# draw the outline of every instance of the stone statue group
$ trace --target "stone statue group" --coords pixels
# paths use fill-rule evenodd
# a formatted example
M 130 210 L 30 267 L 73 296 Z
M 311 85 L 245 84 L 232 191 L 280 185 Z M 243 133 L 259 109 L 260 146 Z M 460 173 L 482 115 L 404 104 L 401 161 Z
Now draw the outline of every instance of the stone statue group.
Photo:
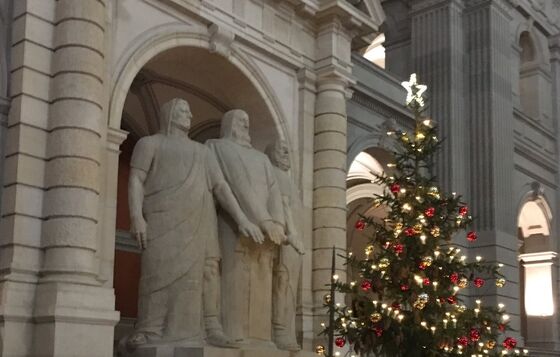
M 232 110 L 224 114 L 221 125 L 221 137 L 201 145 L 188 137 L 192 116 L 188 102 L 182 99 L 173 99 L 162 106 L 160 113 L 160 130 L 157 134 L 141 138 L 133 150 L 129 183 L 129 202 L 132 232 L 142 250 L 138 316 L 134 333 L 127 337 L 125 343 L 129 351 L 145 346 L 164 344 L 183 346 L 201 346 L 207 344 L 223 347 L 267 347 L 293 351 L 299 349 L 295 334 L 295 310 L 303 250 L 302 241 L 295 228 L 292 208 L 298 200 L 296 191 L 288 173 L 290 167 L 287 146 L 279 141 L 267 148 L 266 155 L 251 146 L 248 115 L 243 110 Z

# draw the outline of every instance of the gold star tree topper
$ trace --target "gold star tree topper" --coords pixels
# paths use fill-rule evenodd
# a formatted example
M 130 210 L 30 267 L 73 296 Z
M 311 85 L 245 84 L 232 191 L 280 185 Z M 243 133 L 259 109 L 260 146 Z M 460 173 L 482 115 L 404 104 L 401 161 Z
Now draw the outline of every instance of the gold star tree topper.
M 409 81 L 405 81 L 400 84 L 407 90 L 407 95 L 406 102 L 407 106 L 418 106 L 419 108 L 423 108 L 425 104 L 423 96 L 424 92 L 427 90 L 427 86 L 422 84 L 418 84 L 417 80 L 417 76 L 414 72 L 410 77 Z

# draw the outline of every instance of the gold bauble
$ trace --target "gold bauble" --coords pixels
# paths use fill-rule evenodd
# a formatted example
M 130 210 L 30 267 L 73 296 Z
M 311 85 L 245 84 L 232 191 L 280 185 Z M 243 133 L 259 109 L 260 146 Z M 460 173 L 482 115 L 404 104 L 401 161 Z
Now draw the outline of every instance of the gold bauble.
M 500 279 L 497 279 L 495 283 L 497 287 L 501 287 L 500 288 L 505 286 L 506 282 L 507 281 L 503 278 L 498 278 Z
M 379 268 L 383 269 L 388 267 L 390 264 L 389 259 L 385 258 L 381 258 L 378 264 Z
M 466 288 L 468 285 L 468 279 L 466 277 L 462 277 L 458 282 L 457 286 L 460 288 Z
M 376 323 L 382 320 L 382 315 L 380 313 L 376 312 L 372 314 L 371 313 L 370 319 L 372 323 Z
M 496 341 L 492 340 L 490 340 L 486 342 L 486 348 L 491 349 L 493 349 L 496 345 Z
M 457 309 L 458 312 L 462 313 L 466 311 L 467 309 L 468 308 L 464 305 L 457 305 L 456 309 Z
M 433 261 L 433 258 L 429 256 L 427 256 L 422 259 L 423 266 L 424 264 L 427 267 L 431 266 Z
M 331 295 L 327 293 L 323 297 L 323 301 L 325 305 L 329 305 L 330 304 L 332 300 L 331 299 Z
M 315 348 L 315 353 L 319 355 L 324 355 L 325 351 L 325 347 L 322 345 L 317 345 Z
M 368 255 L 372 254 L 374 250 L 374 246 L 372 245 L 368 245 L 365 249 L 365 254 Z
M 403 226 L 403 223 L 399 222 L 400 223 L 396 223 L 394 227 L 394 230 L 400 230 L 398 231 L 402 230 Z
M 417 234 L 421 233 L 423 228 L 422 224 L 417 224 L 413 226 L 413 229 L 416 234 Z
M 431 232 L 430 232 L 433 237 L 439 237 L 440 235 L 440 229 L 439 227 L 435 227 L 431 229 Z
M 422 302 L 418 300 L 413 303 L 413 307 L 418 309 L 421 310 L 425 308 L 425 303 Z

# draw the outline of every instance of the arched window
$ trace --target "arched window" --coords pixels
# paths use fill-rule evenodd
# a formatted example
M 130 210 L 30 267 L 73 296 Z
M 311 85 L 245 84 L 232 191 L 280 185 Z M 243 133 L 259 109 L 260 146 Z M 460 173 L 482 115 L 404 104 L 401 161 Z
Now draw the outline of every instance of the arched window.
M 359 259 L 365 258 L 365 251 L 371 231 L 366 230 L 362 231 L 355 229 L 355 223 L 363 216 L 371 218 L 375 220 L 382 220 L 386 215 L 386 209 L 383 207 L 376 207 L 372 204 L 376 194 L 383 194 L 383 187 L 379 184 L 375 182 L 375 175 L 380 175 L 384 173 L 383 165 L 371 154 L 365 151 L 358 154 L 350 166 L 347 177 L 347 206 L 348 210 L 347 217 L 347 251 L 352 253 Z M 358 277 L 356 272 L 348 271 L 348 281 L 357 280 Z
M 550 236 L 551 211 L 544 198 L 538 196 L 524 203 L 519 211 L 518 220 L 519 257 L 520 281 L 521 325 L 521 332 L 529 346 L 533 340 L 532 331 L 538 330 L 544 319 L 552 317 L 555 311 L 553 282 L 552 277 L 552 266 L 556 253 L 551 251 Z
M 552 124 L 551 120 L 552 110 L 550 97 L 551 93 L 550 66 L 547 60 L 547 55 L 538 43 L 538 35 L 528 31 L 524 31 L 520 35 L 518 42 L 519 58 L 519 100 L 517 103 L 520 111 L 525 115 L 536 120 L 543 120 L 545 123 Z

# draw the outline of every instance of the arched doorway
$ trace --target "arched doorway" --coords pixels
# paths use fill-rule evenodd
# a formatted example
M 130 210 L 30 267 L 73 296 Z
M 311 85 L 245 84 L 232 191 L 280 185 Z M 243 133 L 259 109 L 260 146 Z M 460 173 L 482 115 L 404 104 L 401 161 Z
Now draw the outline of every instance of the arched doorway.
M 123 101 L 121 119 L 112 123 L 114 125 L 118 122 L 121 130 L 128 132 L 127 138 L 120 147 L 116 196 L 116 218 L 115 222 L 116 234 L 113 275 L 116 300 L 116 308 L 121 314 L 121 320 L 115 332 L 115 340 L 129 333 L 133 326 L 137 312 L 137 295 L 140 272 L 140 253 L 128 231 L 130 226 L 129 218 L 127 189 L 130 157 L 135 144 L 139 138 L 156 133 L 159 129 L 158 118 L 160 105 L 175 97 L 186 99 L 190 104 L 193 115 L 191 137 L 199 142 L 218 137 L 221 117 L 228 110 L 238 108 L 245 110 L 249 115 L 251 122 L 250 128 L 253 146 L 261 151 L 278 137 L 285 137 L 278 122 L 278 115 L 270 105 L 271 98 L 263 96 L 263 89 L 254 83 L 259 80 L 247 77 L 247 71 L 240 68 L 239 61 L 230 60 L 203 47 L 187 46 L 167 48 L 146 62 L 136 74 Z
M 521 205 L 518 217 L 519 263 L 521 333 L 527 345 L 534 347 L 546 347 L 539 344 L 555 336 L 552 326 L 554 323 L 555 305 L 553 273 L 553 260 L 558 254 L 552 250 L 550 239 L 552 214 L 549 206 L 543 196 L 533 195 Z M 543 340 L 543 334 L 549 336 Z
M 376 175 L 383 175 L 385 172 L 386 163 L 388 163 L 389 156 L 384 149 L 370 148 L 359 153 L 352 162 L 349 168 L 347 178 L 347 251 L 352 253 L 357 259 L 364 259 L 366 254 L 366 248 L 371 235 L 371 231 L 356 229 L 355 225 L 362 217 L 366 217 L 376 220 L 381 220 L 385 217 L 387 212 L 385 207 L 381 206 L 376 206 L 372 203 L 377 195 L 382 195 L 385 188 L 376 182 Z M 358 279 L 358 273 L 353 271 L 349 267 L 347 281 L 354 281 Z

